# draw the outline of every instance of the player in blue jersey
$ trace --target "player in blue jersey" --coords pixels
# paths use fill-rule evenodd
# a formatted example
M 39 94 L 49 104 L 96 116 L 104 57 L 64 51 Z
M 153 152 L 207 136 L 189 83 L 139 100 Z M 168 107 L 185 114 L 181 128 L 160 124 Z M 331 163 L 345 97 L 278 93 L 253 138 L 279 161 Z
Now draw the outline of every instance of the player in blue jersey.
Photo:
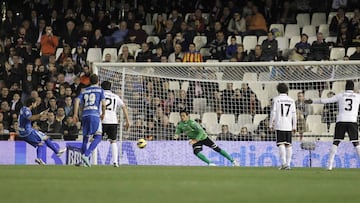
M 78 122 L 79 105 L 82 104 L 82 126 L 83 130 L 82 157 L 85 166 L 90 167 L 89 156 L 96 147 L 102 138 L 102 127 L 101 120 L 105 117 L 106 105 L 104 91 L 101 87 L 98 86 L 99 78 L 95 73 L 90 76 L 90 82 L 91 86 L 85 88 L 75 100 L 74 107 L 74 120 Z M 93 140 L 87 149 L 87 145 L 90 136 L 93 136 Z
M 59 157 L 67 150 L 65 149 L 57 149 L 54 144 L 51 140 L 50 137 L 45 134 L 44 133 L 34 129 L 32 126 L 32 121 L 39 120 L 42 116 L 46 117 L 47 110 L 35 115 L 32 114 L 31 110 L 37 106 L 36 102 L 34 98 L 31 97 L 25 100 L 25 106 L 21 108 L 18 120 L 19 130 L 19 135 L 23 140 L 31 145 L 37 149 L 37 157 L 35 160 L 36 163 L 40 165 L 45 165 L 45 163 L 41 158 L 45 149 L 45 146 L 47 146 L 53 150 L 55 154 Z

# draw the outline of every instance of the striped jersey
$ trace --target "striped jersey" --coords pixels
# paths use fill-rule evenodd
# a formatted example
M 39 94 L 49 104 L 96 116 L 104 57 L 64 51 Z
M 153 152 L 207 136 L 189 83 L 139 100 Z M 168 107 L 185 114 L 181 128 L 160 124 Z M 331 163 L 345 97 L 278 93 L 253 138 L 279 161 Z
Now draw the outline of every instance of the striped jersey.
M 318 99 L 313 101 L 313 103 L 333 103 L 337 102 L 338 103 L 339 111 L 337 117 L 336 122 L 353 122 L 353 123 L 357 122 L 357 119 L 360 101 L 360 94 L 354 92 L 354 91 L 350 90 L 346 90 L 345 92 L 337 94 L 334 96 L 330 98 L 324 98 Z
M 297 120 L 296 116 L 296 112 L 295 101 L 290 97 L 286 94 L 279 94 L 279 95 L 273 98 L 272 111 L 271 111 L 269 127 L 274 128 L 275 130 L 286 131 L 291 131 L 296 128 Z
M 119 106 L 120 108 L 124 106 L 124 102 L 121 100 L 119 96 L 113 93 L 109 90 L 106 90 L 104 91 L 106 103 L 106 109 L 105 116 L 102 122 L 102 123 L 107 124 L 118 124 L 118 121 L 117 110 Z

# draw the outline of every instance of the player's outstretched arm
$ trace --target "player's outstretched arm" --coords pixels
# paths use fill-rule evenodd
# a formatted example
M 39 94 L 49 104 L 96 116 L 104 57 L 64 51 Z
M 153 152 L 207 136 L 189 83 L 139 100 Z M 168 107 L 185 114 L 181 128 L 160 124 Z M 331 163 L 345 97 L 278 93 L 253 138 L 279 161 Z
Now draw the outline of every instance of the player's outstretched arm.
M 77 98 L 75 98 L 74 105 L 74 113 L 73 118 L 74 122 L 78 122 L 79 118 L 78 120 L 79 107 L 79 103 L 81 101 Z
M 125 130 L 127 131 L 128 130 L 130 126 L 130 122 L 128 114 L 127 107 L 124 105 L 122 108 L 124 114 L 125 120 Z

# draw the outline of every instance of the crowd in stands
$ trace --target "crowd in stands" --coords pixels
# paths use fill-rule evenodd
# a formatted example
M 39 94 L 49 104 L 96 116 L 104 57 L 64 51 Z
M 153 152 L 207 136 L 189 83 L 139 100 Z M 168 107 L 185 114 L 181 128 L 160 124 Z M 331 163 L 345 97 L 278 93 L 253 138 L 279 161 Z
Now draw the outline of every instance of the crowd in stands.
M 330 54 L 331 48 L 340 47 L 347 48 L 356 47 L 355 51 L 349 55 L 344 55 L 343 59 L 360 60 L 360 3 L 355 0 L 342 1 L 336 0 L 311 1 L 307 0 L 256 0 L 238 1 L 204 0 L 188 1 L 138 0 L 135 6 L 132 1 L 79 0 L 19 1 L 4 1 L 0 28 L 0 132 L 16 132 L 18 114 L 24 100 L 31 96 L 37 99 L 38 106 L 33 113 L 38 113 L 49 108 L 48 119 L 34 122 L 35 127 L 47 133 L 63 134 L 65 140 L 76 140 L 79 132 L 79 125 L 72 120 L 73 100 L 83 88 L 89 85 L 89 77 L 92 65 L 86 55 L 91 48 L 116 48 L 118 55 L 104 54 L 104 62 L 202 62 L 210 59 L 221 61 L 241 62 L 248 61 L 253 62 L 279 60 L 331 60 Z M 171 139 L 167 135 L 174 133 L 174 124 L 169 122 L 170 113 L 184 108 L 193 110 L 193 98 L 206 98 L 219 120 L 221 114 L 234 114 L 236 118 L 241 114 L 269 114 L 248 85 L 235 89 L 229 83 L 227 88 L 220 92 L 216 84 L 190 83 L 188 91 L 173 92 L 166 90 L 167 81 L 156 78 L 130 78 L 139 84 L 132 84 L 133 94 L 128 103 L 134 114 L 131 132 L 143 133 L 151 139 Z M 322 12 L 327 14 L 337 11 L 329 22 L 329 35 L 336 38 L 334 42 L 327 41 L 317 25 L 316 37 L 303 32 L 293 48 L 283 48 L 279 39 L 285 35 L 277 29 L 270 29 L 271 25 L 276 24 L 288 25 L 297 23 L 297 14 Z M 252 140 L 251 134 L 261 134 L 261 140 L 273 140 L 273 132 L 267 131 L 265 118 L 256 129 L 241 128 L 239 136 L 228 135 L 225 124 L 220 139 L 231 140 Z M 333 106 L 328 106 L 323 119 L 329 126 L 333 121 Z M 250 48 L 245 45 L 245 40 L 237 41 L 248 36 L 255 36 L 256 43 Z M 307 115 L 306 108 L 302 107 L 299 99 L 299 123 L 303 122 Z M 141 104 L 146 105 L 145 110 L 135 108 Z M 351 19 L 344 14 L 349 11 L 353 12 Z M 299 132 L 303 132 L 303 126 L 299 124 Z M 314 41 L 309 41 L 309 37 L 315 37 Z M 146 24 L 150 27 L 150 31 L 145 29 Z M 224 78 L 228 74 L 224 70 Z

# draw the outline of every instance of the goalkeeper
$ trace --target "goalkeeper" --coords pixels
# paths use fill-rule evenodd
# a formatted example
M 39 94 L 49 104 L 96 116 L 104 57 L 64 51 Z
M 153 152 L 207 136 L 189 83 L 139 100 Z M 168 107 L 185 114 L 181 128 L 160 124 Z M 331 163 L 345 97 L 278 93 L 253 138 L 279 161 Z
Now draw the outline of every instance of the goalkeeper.
M 200 124 L 193 120 L 189 118 L 189 114 L 187 111 L 183 110 L 180 113 L 181 120 L 177 126 L 175 134 L 174 139 L 178 139 L 181 133 L 183 133 L 187 135 L 190 139 L 190 144 L 192 145 L 194 154 L 200 159 L 205 162 L 210 166 L 217 166 L 209 160 L 206 156 L 201 153 L 202 149 L 203 144 L 204 145 L 211 148 L 215 151 L 219 153 L 226 158 L 231 162 L 233 166 L 239 166 L 238 162 L 233 159 L 227 152 L 223 150 L 219 147 L 210 139 L 205 131 Z

